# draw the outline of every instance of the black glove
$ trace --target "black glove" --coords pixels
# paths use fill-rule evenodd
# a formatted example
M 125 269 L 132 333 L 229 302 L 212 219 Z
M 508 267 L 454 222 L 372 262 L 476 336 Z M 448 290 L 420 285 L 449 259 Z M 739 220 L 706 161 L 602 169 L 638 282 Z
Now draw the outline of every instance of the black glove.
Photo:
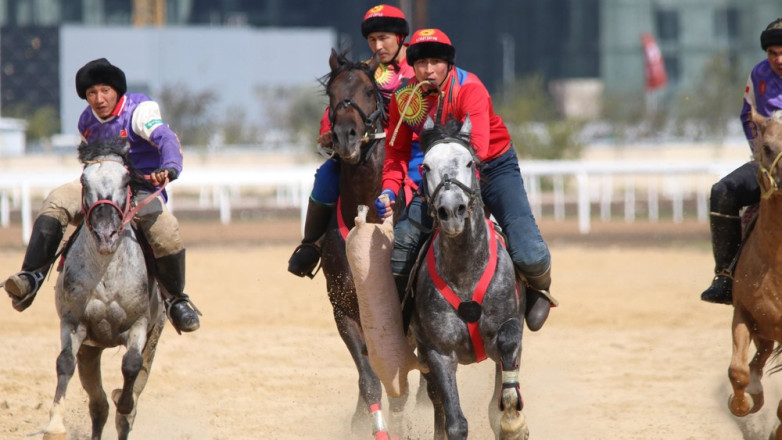
M 168 178 L 169 182 L 172 182 L 177 179 L 178 175 L 178 173 L 175 169 L 171 168 L 161 168 L 154 170 L 153 173 L 159 173 L 164 171 L 168 171 Z

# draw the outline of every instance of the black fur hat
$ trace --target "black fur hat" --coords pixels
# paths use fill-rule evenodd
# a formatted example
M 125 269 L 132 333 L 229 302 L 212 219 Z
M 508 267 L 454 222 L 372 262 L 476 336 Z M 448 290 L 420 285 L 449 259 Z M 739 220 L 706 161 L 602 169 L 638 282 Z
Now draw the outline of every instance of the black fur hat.
M 428 58 L 436 58 L 444 60 L 451 65 L 455 64 L 455 49 L 447 35 L 439 29 L 422 29 L 414 32 L 407 50 L 406 58 L 409 65 L 412 67 L 417 60 Z
M 782 18 L 778 18 L 767 26 L 767 28 L 762 32 L 760 38 L 762 50 L 766 51 L 768 47 L 773 46 L 782 46 Z
M 83 99 L 86 99 L 86 90 L 91 87 L 97 84 L 105 84 L 110 86 L 117 92 L 118 96 L 124 95 L 127 90 L 126 78 L 124 72 L 104 58 L 100 58 L 89 62 L 77 71 L 75 79 L 76 89 L 78 96 Z

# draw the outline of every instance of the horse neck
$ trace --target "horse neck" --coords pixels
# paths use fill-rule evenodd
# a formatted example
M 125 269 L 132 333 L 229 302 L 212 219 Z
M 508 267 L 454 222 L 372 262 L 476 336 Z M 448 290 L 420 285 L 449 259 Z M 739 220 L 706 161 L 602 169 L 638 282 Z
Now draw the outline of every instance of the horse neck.
M 381 191 L 382 168 L 385 155 L 385 142 L 381 139 L 377 143 L 366 160 L 354 165 L 348 164 L 343 161 L 340 165 L 340 187 L 341 211 L 346 224 L 351 228 L 357 212 L 357 205 L 371 206 Z M 367 221 L 377 223 L 381 222 L 375 209 L 369 209 Z
M 769 199 L 761 199 L 757 221 L 754 229 L 763 234 L 763 239 L 754 241 L 755 245 L 766 249 L 770 252 L 774 254 L 782 251 L 782 246 L 779 245 L 782 243 L 782 230 L 778 227 L 782 213 L 782 194 L 774 193 Z
M 488 225 L 482 214 L 482 210 L 475 210 L 469 217 L 461 234 L 451 237 L 439 233 L 434 244 L 438 263 L 437 268 L 443 278 L 448 280 L 451 284 L 470 294 L 486 268 L 490 255 L 488 236 Z

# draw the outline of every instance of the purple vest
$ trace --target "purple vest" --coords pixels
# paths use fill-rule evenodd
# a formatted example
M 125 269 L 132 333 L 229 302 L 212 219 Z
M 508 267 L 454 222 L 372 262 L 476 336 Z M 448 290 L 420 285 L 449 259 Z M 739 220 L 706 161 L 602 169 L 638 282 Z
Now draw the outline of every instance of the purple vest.
M 767 59 L 757 64 L 753 69 L 751 73 L 745 89 L 745 93 L 744 102 L 740 117 L 745 133 L 746 138 L 750 141 L 751 147 L 753 139 L 758 135 L 757 128 L 751 119 L 750 104 L 748 100 L 754 100 L 754 108 L 762 116 L 767 117 L 778 110 L 782 110 L 782 78 L 773 71 Z
M 82 113 L 78 122 L 78 129 L 84 139 L 88 142 L 119 137 L 126 139 L 130 145 L 130 158 L 135 168 L 144 174 L 148 174 L 152 171 L 161 168 L 173 168 L 181 175 L 183 158 L 180 144 L 176 136 L 167 125 L 158 120 L 148 121 L 157 125 L 148 141 L 132 130 L 132 120 L 133 114 L 140 103 L 152 100 L 145 95 L 136 93 L 126 93 L 120 99 L 112 117 L 104 121 L 98 119 L 89 106 Z

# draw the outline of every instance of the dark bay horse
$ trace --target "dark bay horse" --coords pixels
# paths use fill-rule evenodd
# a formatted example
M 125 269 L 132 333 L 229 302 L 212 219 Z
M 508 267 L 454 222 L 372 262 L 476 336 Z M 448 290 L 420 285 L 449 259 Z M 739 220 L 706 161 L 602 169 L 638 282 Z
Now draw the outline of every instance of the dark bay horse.
M 331 71 L 323 80 L 329 100 L 329 118 L 331 123 L 334 154 L 340 157 L 340 193 L 337 212 L 322 242 L 322 269 L 326 279 L 327 289 L 338 331 L 347 347 L 358 370 L 359 395 L 355 412 L 352 418 L 352 429 L 356 432 L 369 429 L 368 423 L 379 440 L 388 436 L 380 407 L 382 392 L 381 382 L 370 366 L 360 322 L 359 308 L 355 286 L 346 255 L 345 238 L 354 224 L 359 205 L 372 206 L 373 201 L 381 191 L 382 168 L 385 155 L 385 143 L 383 125 L 385 119 L 382 98 L 373 77 L 379 62 L 376 55 L 368 63 L 348 61 L 344 54 L 337 54 L 333 49 L 329 61 Z M 392 414 L 400 414 L 406 397 L 390 400 Z M 367 221 L 373 223 L 381 223 L 377 213 L 373 208 L 368 214 Z
M 733 391 L 729 399 L 729 410 L 738 417 L 759 411 L 765 402 L 761 381 L 764 366 L 774 350 L 774 345 L 782 342 L 782 232 L 778 225 L 782 217 L 782 194 L 779 190 L 782 183 L 782 112 L 776 112 L 766 119 L 753 111 L 753 119 L 760 132 L 755 144 L 754 154 L 760 170 L 759 181 L 762 195 L 754 228 L 744 243 L 734 272 L 733 293 L 734 312 L 732 325 L 733 351 L 728 373 Z M 778 425 L 770 439 L 782 440 L 782 427 Z M 751 342 L 756 346 L 756 352 L 750 361 L 748 350 Z M 777 416 L 782 422 L 782 400 L 777 405 Z M 782 369 L 778 364 L 771 372 Z M 777 345 L 777 355 L 782 348 Z
M 446 126 L 435 126 L 430 118 L 425 125 L 420 144 L 425 152 L 423 165 L 425 188 L 431 213 L 435 222 L 435 234 L 416 274 L 414 295 L 415 309 L 411 324 L 416 339 L 419 358 L 431 370 L 424 374 L 428 393 L 434 407 L 435 439 L 466 439 L 468 431 L 467 421 L 460 407 L 456 376 L 458 364 L 471 364 L 487 358 L 496 363 L 493 403 L 489 407 L 490 424 L 498 439 L 526 439 L 529 433 L 521 410 L 523 405 L 518 379 L 525 297 L 523 287 L 518 285 L 512 261 L 493 225 L 485 216 L 476 169 L 479 164 L 470 143 L 471 126 L 468 114 L 463 125 L 452 119 Z
M 165 311 L 157 285 L 147 268 L 141 246 L 132 228 L 128 226 L 135 212 L 131 207 L 133 170 L 127 156 L 128 148 L 125 142 L 118 140 L 80 145 L 79 158 L 85 164 L 81 178 L 84 222 L 73 239 L 56 284 L 56 306 L 60 320 L 61 351 L 56 362 L 57 384 L 50 421 L 43 436 L 46 440 L 66 438 L 62 406 L 69 381 L 78 366 L 80 380 L 89 398 L 89 411 L 92 422 L 91 440 L 100 440 L 109 412 L 109 405 L 101 380 L 101 353 L 106 348 L 124 346 L 126 351 L 122 358 L 123 387 L 111 393 L 116 409 L 115 425 L 120 440 L 127 439 L 135 418 L 138 398 L 146 384 L 158 341 L 165 323 Z

